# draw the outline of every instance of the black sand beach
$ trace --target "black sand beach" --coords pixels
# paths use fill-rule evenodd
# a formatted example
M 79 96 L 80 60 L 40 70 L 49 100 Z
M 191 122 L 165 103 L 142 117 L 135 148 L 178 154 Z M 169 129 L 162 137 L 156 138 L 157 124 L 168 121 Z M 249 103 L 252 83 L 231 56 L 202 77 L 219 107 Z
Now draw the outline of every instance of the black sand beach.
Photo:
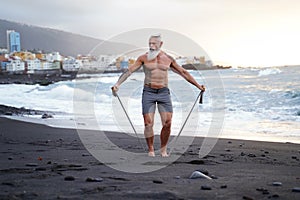
M 187 151 L 176 161 L 166 167 L 154 172 L 138 174 L 127 173 L 115 170 L 92 157 L 82 144 L 76 130 L 54 128 L 42 125 L 17 121 L 5 118 L 0 118 L 0 155 L 1 159 L 0 176 L 0 199 L 290 199 L 300 199 L 300 144 L 263 142 L 226 139 L 219 139 L 213 150 L 203 158 L 199 158 L 198 150 L 203 138 L 195 138 Z M 111 138 L 120 147 L 130 151 L 142 151 L 136 139 L 125 134 L 107 132 Z M 190 175 L 197 170 L 201 171 L 214 179 L 189 179 Z M 164 163 L 164 158 L 159 157 L 155 160 Z M 160 144 L 157 136 L 154 144 Z

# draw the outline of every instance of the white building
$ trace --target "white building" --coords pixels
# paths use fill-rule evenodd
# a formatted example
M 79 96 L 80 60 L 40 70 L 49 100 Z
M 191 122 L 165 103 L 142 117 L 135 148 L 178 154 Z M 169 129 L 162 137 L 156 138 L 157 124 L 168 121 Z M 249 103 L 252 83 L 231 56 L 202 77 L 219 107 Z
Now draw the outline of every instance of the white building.
M 26 60 L 27 66 L 27 72 L 28 74 L 32 74 L 36 71 L 34 70 L 39 70 L 43 69 L 41 67 L 41 61 L 39 59 L 35 59 L 33 60 Z
M 116 56 L 114 55 L 100 55 L 97 61 L 97 66 L 101 68 L 106 68 L 110 65 L 114 63 L 116 59 Z
M 175 59 L 177 63 L 181 66 L 185 64 L 187 64 L 187 58 L 185 57 L 180 57 Z
M 82 62 L 82 68 L 81 66 L 80 70 L 85 71 L 97 71 L 97 63 L 96 61 L 92 61 L 85 59 L 83 59 Z
M 49 70 L 53 69 L 53 63 L 48 61 L 42 61 L 41 64 L 41 70 Z
M 51 62 L 56 61 L 62 61 L 63 60 L 63 56 L 59 54 L 61 53 L 58 52 L 54 52 L 46 54 L 45 53 L 45 58 L 46 60 Z
M 8 50 L 4 48 L 0 48 L 0 53 L 5 54 L 9 53 L 8 52 Z
M 22 72 L 22 74 L 25 70 L 25 64 L 22 60 L 18 59 L 13 59 L 8 63 L 7 63 L 6 67 L 6 71 L 9 72 L 14 73 L 18 73 Z
M 72 58 L 68 58 L 64 60 L 63 63 L 63 67 L 62 65 L 63 70 L 68 71 L 78 71 L 80 67 L 81 68 L 83 66 L 82 61 L 77 59 Z
M 212 67 L 213 66 L 213 62 L 210 60 L 208 60 L 207 59 L 206 64 L 208 67 Z

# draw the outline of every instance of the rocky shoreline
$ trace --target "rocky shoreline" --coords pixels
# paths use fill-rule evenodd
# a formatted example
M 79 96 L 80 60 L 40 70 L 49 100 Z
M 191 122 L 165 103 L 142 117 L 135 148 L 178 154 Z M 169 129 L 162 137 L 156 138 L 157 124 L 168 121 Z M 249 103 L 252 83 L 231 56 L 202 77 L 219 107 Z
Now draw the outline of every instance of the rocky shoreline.
M 37 84 L 45 86 L 53 83 L 61 81 L 72 80 L 75 78 L 76 78 L 77 73 L 75 72 L 71 72 L 73 73 L 68 73 L 64 74 L 60 73 L 44 74 L 15 74 L 1 73 L 0 76 L 0 84 L 25 84 L 32 85 Z
M 0 84 L 22 84 L 33 85 L 38 84 L 44 86 L 46 86 L 55 83 L 55 82 L 71 80 L 75 79 L 78 73 L 92 74 L 98 72 L 88 71 L 75 71 L 73 72 L 53 72 L 42 74 L 18 74 L 0 73 Z M 215 66 L 209 67 L 205 65 L 197 64 L 187 64 L 182 66 L 188 70 L 215 70 L 228 69 L 232 67 L 228 66 L 230 67 L 225 67 L 217 65 Z M 100 71 L 97 73 L 119 73 L 123 71 L 124 70 L 108 70 L 104 71 Z
M 19 108 L 14 107 L 10 106 L 2 105 L 0 103 L 0 117 L 1 115 L 10 116 L 16 116 L 33 115 L 41 115 L 41 118 L 45 119 L 46 118 L 53 118 L 53 115 L 56 113 L 49 111 L 43 111 L 31 109 L 27 109 L 23 107 Z

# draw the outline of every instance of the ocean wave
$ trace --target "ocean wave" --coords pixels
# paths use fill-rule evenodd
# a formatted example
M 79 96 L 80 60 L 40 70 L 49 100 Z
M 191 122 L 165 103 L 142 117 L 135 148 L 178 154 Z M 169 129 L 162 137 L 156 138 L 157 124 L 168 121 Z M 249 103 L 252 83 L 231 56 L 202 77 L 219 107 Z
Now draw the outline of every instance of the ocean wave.
M 259 77 L 262 76 L 266 76 L 276 74 L 278 74 L 282 72 L 280 69 L 274 68 L 270 68 L 268 69 L 260 70 L 258 75 Z
M 286 97 L 292 99 L 300 98 L 300 91 L 286 91 L 284 95 Z

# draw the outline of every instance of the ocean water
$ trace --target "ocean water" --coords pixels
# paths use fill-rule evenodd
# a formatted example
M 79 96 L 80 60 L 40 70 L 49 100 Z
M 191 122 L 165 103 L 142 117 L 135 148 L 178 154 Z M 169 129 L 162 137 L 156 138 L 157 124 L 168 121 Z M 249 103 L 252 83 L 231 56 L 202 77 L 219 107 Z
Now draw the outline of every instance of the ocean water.
M 204 95 L 204 104 L 198 104 L 197 98 L 199 91 L 178 75 L 170 72 L 169 77 L 169 83 L 174 109 L 172 129 L 172 135 L 182 135 L 231 138 L 300 143 L 300 66 L 257 69 L 251 68 L 201 71 L 190 71 L 197 81 L 206 85 L 207 89 Z M 75 80 L 56 83 L 48 86 L 11 84 L 7 85 L 0 85 L 0 104 L 18 107 L 58 112 L 53 119 L 40 120 L 40 116 L 22 116 L 12 117 L 20 120 L 31 121 L 59 127 L 69 127 L 81 129 L 89 129 L 119 131 L 133 133 L 133 130 L 126 115 L 117 98 L 111 95 L 110 87 L 117 81 L 119 74 L 104 74 L 90 75 L 80 74 Z M 137 72 L 132 75 L 121 87 L 118 94 L 137 132 L 143 134 L 143 120 L 141 112 L 141 98 L 143 86 L 143 73 Z M 161 128 L 159 114 L 155 115 L 155 134 L 159 134 Z M 192 112 L 183 130 L 179 132 L 192 108 Z M 196 107 L 192 107 L 197 100 Z

